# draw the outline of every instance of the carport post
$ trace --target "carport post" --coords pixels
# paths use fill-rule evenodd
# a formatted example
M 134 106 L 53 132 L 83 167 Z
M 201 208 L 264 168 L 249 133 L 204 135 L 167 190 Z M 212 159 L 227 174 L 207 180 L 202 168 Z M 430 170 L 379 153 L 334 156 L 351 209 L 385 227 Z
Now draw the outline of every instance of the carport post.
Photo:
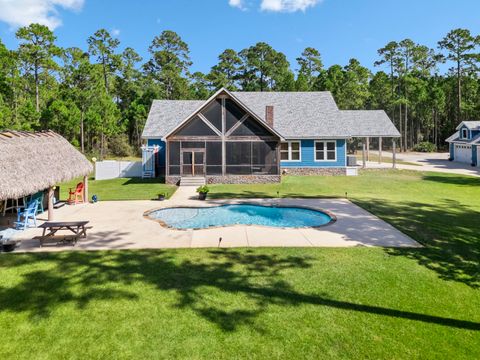
M 365 142 L 362 142 L 362 168 L 366 168 L 366 146 Z
M 368 137 L 366 137 L 366 160 L 369 161 L 370 161 L 369 153 L 370 145 L 370 138 Z
M 379 149 L 378 147 L 379 153 L 379 158 L 378 163 L 380 164 L 382 160 L 382 137 L 379 137 Z
M 396 169 L 396 142 L 394 137 L 392 140 L 392 160 L 393 168 Z

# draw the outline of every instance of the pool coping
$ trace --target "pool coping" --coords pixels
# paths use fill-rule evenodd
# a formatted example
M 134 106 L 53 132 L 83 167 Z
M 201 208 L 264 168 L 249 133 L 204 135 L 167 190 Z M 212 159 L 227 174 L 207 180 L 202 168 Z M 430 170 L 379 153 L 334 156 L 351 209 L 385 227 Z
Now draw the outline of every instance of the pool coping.
M 171 230 L 182 231 L 216 229 L 229 227 L 250 226 L 272 229 L 319 229 L 334 224 L 337 220 L 337 216 L 328 210 L 320 209 L 302 205 L 289 206 L 283 205 L 261 205 L 250 201 L 248 202 L 242 202 L 219 204 L 214 204 L 210 206 L 202 206 L 180 205 L 156 208 L 148 210 L 143 213 L 143 217 L 151 221 L 157 222 L 163 227 Z M 161 220 L 152 218 L 149 215 L 154 212 L 160 210 L 168 209 L 187 208 L 192 209 L 213 208 L 231 205 L 249 205 L 265 207 L 288 208 L 297 208 L 320 212 L 321 212 L 327 215 L 332 219 L 327 223 L 322 225 L 314 226 L 290 227 L 279 227 L 256 224 L 230 224 L 226 225 L 210 226 L 203 228 L 190 228 L 182 229 L 171 226 Z

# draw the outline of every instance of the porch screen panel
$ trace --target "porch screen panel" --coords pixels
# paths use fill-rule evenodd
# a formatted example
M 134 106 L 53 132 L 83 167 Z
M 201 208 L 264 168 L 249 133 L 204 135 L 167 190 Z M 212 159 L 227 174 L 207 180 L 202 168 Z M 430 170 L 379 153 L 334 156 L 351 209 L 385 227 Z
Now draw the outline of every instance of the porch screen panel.
M 207 175 L 222 175 L 222 142 L 206 142 L 206 169 Z
M 226 174 L 248 175 L 252 173 L 252 163 L 251 150 L 252 142 L 226 142 Z
M 255 120 L 253 118 L 249 117 L 237 128 L 233 131 L 232 136 L 267 136 L 271 135 L 268 131 Z
M 230 99 L 226 99 L 225 105 L 226 113 L 226 131 L 227 131 L 234 125 L 246 114 L 239 106 L 235 104 L 235 102 Z
M 168 142 L 169 169 L 169 174 L 172 175 L 179 175 L 180 173 L 180 142 L 176 141 L 172 142 Z
M 277 147 L 277 143 L 273 142 L 252 142 L 252 174 L 278 174 Z
M 193 149 L 200 149 L 205 148 L 205 141 L 182 141 L 181 144 L 182 149 L 190 148 Z
M 175 135 L 182 136 L 218 136 L 206 123 L 197 116 L 194 117 L 194 118 L 178 131 Z
M 222 130 L 222 108 L 221 99 L 217 99 L 211 103 L 202 113 L 205 117 L 211 123 L 221 132 Z

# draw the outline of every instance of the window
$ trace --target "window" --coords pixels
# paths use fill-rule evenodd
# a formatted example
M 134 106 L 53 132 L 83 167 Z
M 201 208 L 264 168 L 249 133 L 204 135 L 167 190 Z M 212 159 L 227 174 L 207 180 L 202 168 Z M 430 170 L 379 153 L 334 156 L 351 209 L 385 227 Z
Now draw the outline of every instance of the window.
M 464 128 L 462 130 L 462 138 L 464 139 L 468 139 L 468 130 Z
M 291 141 L 287 142 L 281 143 L 281 160 L 284 161 L 301 161 L 301 148 L 300 141 Z
M 226 131 L 227 131 L 237 123 L 246 113 L 236 105 L 234 101 L 230 99 L 226 99 L 225 101 L 226 115 Z
M 315 161 L 336 161 L 336 141 L 316 141 L 315 144 Z

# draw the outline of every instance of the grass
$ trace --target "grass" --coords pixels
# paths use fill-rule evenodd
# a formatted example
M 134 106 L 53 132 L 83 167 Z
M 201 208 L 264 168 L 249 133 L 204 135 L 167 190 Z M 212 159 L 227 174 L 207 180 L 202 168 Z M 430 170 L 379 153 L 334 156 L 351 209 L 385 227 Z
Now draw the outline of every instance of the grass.
M 351 248 L 340 249 L 318 248 L 148 250 L 14 254 L 0 256 L 0 324 L 3 340 L 0 344 L 2 358 L 54 358 L 224 358 L 332 358 L 461 359 L 480 358 L 480 202 L 480 179 L 446 174 L 403 171 L 368 171 L 357 177 L 285 177 L 282 184 L 254 185 L 211 185 L 211 197 L 253 197 L 293 196 L 297 197 L 344 196 L 388 221 L 427 246 L 413 249 Z
M 113 358 L 221 358 L 355 358 L 478 358 L 480 354 L 480 292 L 463 283 L 442 280 L 433 272 L 404 256 L 396 256 L 380 249 L 352 248 L 348 249 L 257 249 L 221 250 L 215 249 L 119 251 L 103 252 L 71 252 L 40 254 L 16 254 L 0 257 L 2 276 L 0 280 L 0 326 L 2 330 L 1 358 L 30 359 L 33 352 L 36 359 L 57 358 Z
M 115 178 L 117 179 L 101 180 L 89 180 L 88 184 L 89 188 L 89 196 L 96 194 L 100 201 L 113 200 L 145 200 L 156 199 L 159 193 L 165 193 L 168 199 L 175 191 L 176 187 L 171 185 L 167 185 L 159 179 L 123 178 Z M 60 195 L 61 199 L 68 199 L 68 194 L 69 188 L 75 188 L 76 184 L 82 181 L 82 179 L 76 179 L 66 183 L 60 184 Z

